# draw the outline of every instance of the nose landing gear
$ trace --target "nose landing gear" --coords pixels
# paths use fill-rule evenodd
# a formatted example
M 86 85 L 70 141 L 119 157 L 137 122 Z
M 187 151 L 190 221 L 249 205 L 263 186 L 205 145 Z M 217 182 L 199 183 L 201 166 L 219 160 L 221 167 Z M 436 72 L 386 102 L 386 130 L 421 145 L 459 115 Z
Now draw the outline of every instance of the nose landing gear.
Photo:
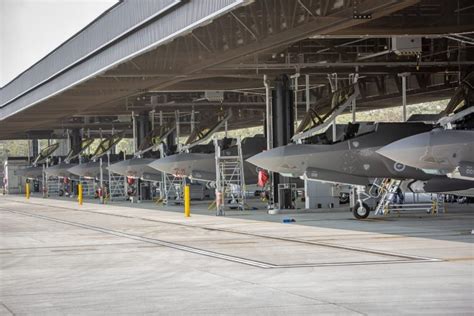
M 359 200 L 354 206 L 352 209 L 352 212 L 355 218 L 358 219 L 366 219 L 369 215 L 370 214 L 370 210 L 369 206 L 365 203 L 364 203 Z

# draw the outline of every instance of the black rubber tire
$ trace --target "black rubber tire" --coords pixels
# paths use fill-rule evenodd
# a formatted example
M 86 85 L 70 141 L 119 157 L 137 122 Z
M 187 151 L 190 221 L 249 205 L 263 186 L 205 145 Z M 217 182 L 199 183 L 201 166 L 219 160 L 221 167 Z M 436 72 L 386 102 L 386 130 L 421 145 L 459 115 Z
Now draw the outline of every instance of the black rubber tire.
M 370 208 L 369 207 L 366 203 L 362 203 L 362 208 L 360 208 L 360 205 L 358 201 L 355 205 L 355 206 L 352 211 L 354 217 L 359 220 L 361 219 L 365 219 L 369 216 L 370 212 Z

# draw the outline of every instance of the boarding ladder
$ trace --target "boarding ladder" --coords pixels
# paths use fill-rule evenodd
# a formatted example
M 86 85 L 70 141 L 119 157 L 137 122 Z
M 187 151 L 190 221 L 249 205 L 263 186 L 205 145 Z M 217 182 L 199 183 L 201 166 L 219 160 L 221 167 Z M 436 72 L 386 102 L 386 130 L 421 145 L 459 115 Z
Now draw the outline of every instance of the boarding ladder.
M 242 152 L 241 140 L 237 137 L 237 155 L 231 156 L 223 155 L 218 140 L 214 138 L 216 166 L 216 215 L 220 216 L 225 214 L 224 211 L 226 206 L 233 208 L 237 208 L 241 210 L 245 209 L 245 189 L 244 166 L 244 162 Z
M 384 191 L 384 187 L 387 181 L 387 179 L 381 178 L 375 178 L 370 187 L 368 191 L 368 195 L 371 199 L 372 198 L 376 199 L 380 197 Z
M 162 172 L 162 180 L 159 186 L 160 190 L 160 197 L 159 201 L 163 201 L 161 202 L 165 205 L 169 205 L 168 204 L 172 198 L 177 204 L 182 203 L 183 199 L 183 195 L 182 188 L 186 183 L 186 178 L 182 175 L 175 175 L 169 174 Z M 160 144 L 159 148 L 160 152 L 160 158 L 164 158 L 166 156 L 163 144 Z
M 96 197 L 95 196 L 95 181 L 92 179 L 88 179 L 81 177 L 80 180 L 81 185 L 82 183 L 83 193 L 83 197 L 92 198 Z
M 384 215 L 388 214 L 390 210 L 389 207 L 391 203 L 393 203 L 395 197 L 397 193 L 397 189 L 399 188 L 402 181 L 394 179 L 384 179 L 381 183 L 377 185 L 379 188 L 380 199 L 375 209 L 375 215 Z
M 436 194 L 436 198 L 434 202 L 435 204 L 433 207 L 432 212 L 433 214 L 437 214 L 440 212 L 445 212 L 445 195 L 443 194 Z
M 125 176 L 114 173 L 110 171 L 111 162 L 110 159 L 110 150 L 107 153 L 107 170 L 109 170 L 108 175 L 108 185 L 107 187 L 108 191 L 105 196 L 110 202 L 115 198 L 126 198 L 127 194 L 127 180 Z
M 431 214 L 437 214 L 441 211 L 444 211 L 444 196 L 441 194 L 432 194 L 431 202 L 420 202 L 414 197 L 419 197 L 417 193 L 413 193 L 413 203 L 396 203 L 397 199 L 397 191 L 401 184 L 402 180 L 390 179 L 384 179 L 379 186 L 378 190 L 380 195 L 380 199 L 375 209 L 375 215 L 386 215 L 393 211 L 399 212 L 400 211 L 424 211 Z
M 182 188 L 185 184 L 186 178 L 164 173 L 163 174 L 163 178 L 162 185 L 164 196 L 163 200 L 163 204 L 167 206 L 171 199 L 177 204 L 182 203 L 183 199 L 183 195 Z
M 59 178 L 55 177 L 48 177 L 46 181 L 47 181 L 47 192 L 48 196 L 59 196 L 59 192 L 61 188 L 61 182 Z
M 114 199 L 115 198 L 125 198 L 126 196 L 126 177 L 123 176 L 118 174 L 113 173 L 109 171 L 109 178 L 108 185 L 109 183 L 108 190 L 109 188 L 108 196 L 110 201 Z

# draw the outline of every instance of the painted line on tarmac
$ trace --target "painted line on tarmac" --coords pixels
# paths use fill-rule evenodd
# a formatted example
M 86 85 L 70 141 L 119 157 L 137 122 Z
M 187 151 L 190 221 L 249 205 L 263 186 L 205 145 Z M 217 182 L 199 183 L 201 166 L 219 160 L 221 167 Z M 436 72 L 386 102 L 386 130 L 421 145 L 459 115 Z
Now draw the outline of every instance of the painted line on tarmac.
M 218 252 L 210 251 L 175 243 L 152 238 L 144 237 L 96 226 L 85 224 L 59 219 L 52 217 L 20 211 L 1 208 L 2 210 L 22 215 L 68 225 L 103 233 L 116 236 L 159 245 L 183 251 L 205 256 L 248 265 L 260 268 L 275 268 L 275 265 L 263 262 L 238 257 L 219 253 Z
M 77 212 L 81 212 L 104 215 L 105 216 L 111 216 L 128 218 L 154 222 L 159 223 L 178 226 L 219 232 L 223 232 L 240 235 L 267 239 L 283 241 L 303 244 L 323 247 L 336 249 L 382 256 L 396 258 L 395 260 L 403 260 L 435 262 L 443 261 L 442 259 L 420 256 L 404 254 L 380 250 L 378 250 L 349 246 L 339 245 L 330 243 L 297 239 L 285 237 L 272 236 L 268 235 L 237 231 L 228 229 L 205 227 L 195 225 L 172 222 L 136 216 L 123 215 L 111 213 L 102 212 L 94 210 L 87 210 L 61 206 L 53 206 L 60 209 L 71 210 Z M 27 204 L 32 204 L 44 207 L 49 207 L 41 203 L 30 202 Z M 22 201 L 10 200 L 17 203 L 26 204 Z
M 298 268 L 313 267 L 336 266 L 366 265 L 385 264 L 407 263 L 430 262 L 439 262 L 444 260 L 423 257 L 393 254 L 395 253 L 368 250 L 352 247 L 329 245 L 322 243 L 308 242 L 290 239 L 254 234 L 241 233 L 240 234 L 286 241 L 292 241 L 319 246 L 325 246 L 342 250 L 348 250 L 357 251 L 379 255 L 397 257 L 402 259 L 365 261 L 347 262 L 338 262 L 318 263 L 278 265 L 265 262 L 225 254 L 162 240 L 134 235 L 118 231 L 101 227 L 64 220 L 52 217 L 15 210 L 6 209 L 0 207 L 0 209 L 9 212 L 64 224 L 78 227 L 103 233 L 116 236 L 163 246 L 174 249 L 205 256 L 265 269 L 286 268 Z M 234 233 L 240 233 L 221 229 L 211 229 L 218 231 Z M 183 224 L 183 226 L 201 228 L 196 226 Z M 98 212 L 91 212 L 104 215 L 114 215 Z

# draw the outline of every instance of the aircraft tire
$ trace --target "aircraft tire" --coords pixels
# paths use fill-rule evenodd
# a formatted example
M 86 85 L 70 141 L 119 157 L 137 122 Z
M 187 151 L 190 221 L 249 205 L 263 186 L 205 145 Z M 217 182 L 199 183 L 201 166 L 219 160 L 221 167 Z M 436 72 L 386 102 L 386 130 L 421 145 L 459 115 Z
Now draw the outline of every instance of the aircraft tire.
M 352 211 L 355 218 L 360 220 L 361 219 L 365 219 L 369 216 L 370 212 L 370 208 L 369 207 L 366 203 L 362 203 L 362 207 L 361 208 L 359 203 L 358 201 L 355 205 L 355 206 Z

